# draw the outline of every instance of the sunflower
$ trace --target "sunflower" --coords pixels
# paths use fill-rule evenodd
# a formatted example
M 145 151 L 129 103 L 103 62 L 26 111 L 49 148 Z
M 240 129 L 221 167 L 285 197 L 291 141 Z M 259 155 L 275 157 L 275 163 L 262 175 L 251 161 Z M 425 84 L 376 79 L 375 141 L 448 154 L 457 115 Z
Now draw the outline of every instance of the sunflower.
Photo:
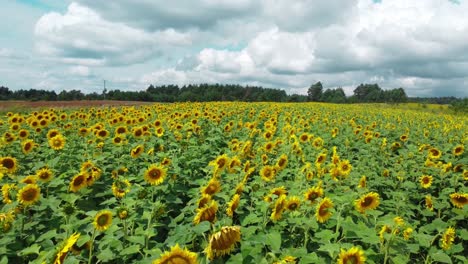
M 274 167 L 269 165 L 267 165 L 263 167 L 260 172 L 260 175 L 263 180 L 268 182 L 273 180 L 274 176 L 275 178 L 276 171 Z
M 300 206 L 300 198 L 296 196 L 293 196 L 289 198 L 288 199 L 286 202 L 286 209 L 290 211 L 297 211 Z
M 279 197 L 282 195 L 287 195 L 288 193 L 288 192 L 284 186 L 280 186 L 280 187 L 273 188 L 270 192 L 270 194 L 275 195 Z
M 240 195 L 238 194 L 234 194 L 231 200 L 228 202 L 226 212 L 229 217 L 233 217 L 233 215 L 235 211 L 239 205 L 240 199 Z
M 429 148 L 428 157 L 431 159 L 438 159 L 440 158 L 442 154 L 441 151 L 436 148 L 431 148 L 430 150 Z
M 339 163 L 340 172 L 341 170 L 342 175 L 346 176 L 350 173 L 352 169 L 352 165 L 350 164 L 349 160 L 344 160 Z
M 326 160 L 326 156 L 328 156 L 324 153 L 322 153 L 318 155 L 316 159 L 315 164 L 317 166 L 319 166 Z
M 18 137 L 23 140 L 24 139 L 25 139 L 29 136 L 29 132 L 27 130 L 23 129 L 21 129 L 18 133 Z
M 118 145 L 122 144 L 124 141 L 124 137 L 119 135 L 116 135 L 112 140 L 113 144 Z
M 340 264 L 346 264 L 350 263 L 355 264 L 361 264 L 365 263 L 366 258 L 365 258 L 363 250 L 357 247 L 353 247 L 346 251 L 342 249 L 339 255 L 337 263 Z
M 1 157 L 0 160 L 0 166 L 4 168 L 5 169 L 7 173 L 14 173 L 17 171 L 18 167 L 18 164 L 17 159 L 9 156 L 6 157 Z
M 221 190 L 221 185 L 220 181 L 215 178 L 212 178 L 208 183 L 201 191 L 202 194 L 210 195 L 211 196 L 215 194 Z
M 69 237 L 63 244 L 63 245 L 59 251 L 58 252 L 53 263 L 56 264 L 63 264 L 66 257 L 68 253 L 72 248 L 73 247 L 80 236 L 80 234 L 79 233 L 75 233 Z
M 453 205 L 458 208 L 463 209 L 463 208 L 467 203 L 468 205 L 468 194 L 464 193 L 454 193 L 450 195 L 450 199 Z
M 430 195 L 426 195 L 425 200 L 425 204 L 427 209 L 431 211 L 433 211 L 433 206 L 432 197 Z
M 133 135 L 134 137 L 138 138 L 142 136 L 143 135 L 143 131 L 141 127 L 136 127 L 132 129 Z
M 357 209 L 360 213 L 364 213 L 367 210 L 372 210 L 377 208 L 380 203 L 380 199 L 379 194 L 374 192 L 371 192 L 366 194 L 357 200 L 356 199 L 355 203 L 356 211 Z
M 400 139 L 402 142 L 406 142 L 408 139 L 408 135 L 404 134 L 400 136 Z
M 385 239 L 385 234 L 389 234 L 392 233 L 392 228 L 387 225 L 383 225 L 380 231 L 379 232 L 379 238 L 382 243 Z
M 236 168 L 240 168 L 242 164 L 239 158 L 237 157 L 233 157 L 229 162 L 229 163 L 227 167 L 229 172 L 232 173 L 236 171 Z
M 281 195 L 276 201 L 271 215 L 270 218 L 273 221 L 277 221 L 280 219 L 281 219 L 283 211 L 286 209 L 287 202 L 286 201 L 286 195 Z
M 112 183 L 112 191 L 115 197 L 118 198 L 123 198 L 130 190 L 130 182 L 126 179 L 122 180 L 118 180 Z
M 132 158 L 136 158 L 141 155 L 144 151 L 144 147 L 143 145 L 139 145 L 137 146 L 131 150 L 130 154 Z
M 127 127 L 125 126 L 120 126 L 115 129 L 115 134 L 126 134 L 127 132 Z
M 413 229 L 410 227 L 406 228 L 403 232 L 403 236 L 404 240 L 409 240 L 412 233 L 413 233 Z
M 212 198 L 211 195 L 206 194 L 202 194 L 202 196 L 197 202 L 198 208 L 202 208 L 207 204 L 210 202 L 211 202 Z
M 186 249 L 181 249 L 177 243 L 175 246 L 171 247 L 171 251 L 166 251 L 156 260 L 151 263 L 154 264 L 171 264 L 175 263 L 188 264 L 196 264 L 198 263 L 197 258 L 197 254 Z
M 48 140 L 49 145 L 52 149 L 56 150 L 60 150 L 64 148 L 65 144 L 65 137 L 61 135 L 58 135 Z
M 433 177 L 428 175 L 424 175 L 420 177 L 420 183 L 422 187 L 422 188 L 426 189 L 430 187 L 432 183 L 433 179 Z
M 53 174 L 51 170 L 49 168 L 45 167 L 46 168 L 42 168 L 37 171 L 36 170 L 36 175 L 38 179 L 44 182 L 47 182 L 51 180 L 53 176 Z
M 222 155 L 217 157 L 215 161 L 212 163 L 216 172 L 220 172 L 225 168 L 228 166 L 229 160 L 229 159 L 226 154 L 224 154 Z
M 33 140 L 26 140 L 24 141 L 23 141 L 21 145 L 22 145 L 22 151 L 24 154 L 28 154 L 32 151 L 36 144 L 35 144 Z
M 457 145 L 453 150 L 453 152 L 452 150 L 453 155 L 458 156 L 462 155 L 464 151 L 464 145 Z
M 2 185 L 2 191 L 3 203 L 5 204 L 9 204 L 13 202 L 12 198 L 11 191 L 17 189 L 16 185 L 14 184 L 7 184 L 9 183 Z
M 49 140 L 58 135 L 60 135 L 60 131 L 56 129 L 50 129 L 47 134 L 47 139 Z
M 194 218 L 193 223 L 196 225 L 204 221 L 209 221 L 207 222 L 214 223 L 216 220 L 216 214 L 218 209 L 218 205 L 215 200 L 211 200 L 208 204 L 206 204 L 201 208 L 197 208 L 196 210 L 196 214 Z
M 358 184 L 358 188 L 366 188 L 366 177 L 364 174 L 360 179 Z
M 265 153 L 266 152 L 271 152 L 274 148 L 274 144 L 271 142 L 267 142 L 264 146 Z
M 318 222 L 323 223 L 327 221 L 331 216 L 332 214 L 330 211 L 331 208 L 333 208 L 333 202 L 327 197 L 326 197 L 320 201 L 316 208 L 316 212 L 315 215 L 317 219 Z
M 240 226 L 223 226 L 221 230 L 217 232 L 210 236 L 209 243 L 205 251 L 209 260 L 213 260 L 216 257 L 223 256 L 228 254 L 234 249 L 236 242 L 240 242 L 241 236 Z
M 163 182 L 165 177 L 167 173 L 165 168 L 155 164 L 153 164 L 146 170 L 144 174 L 144 178 L 149 184 L 154 185 L 159 185 Z
M 69 187 L 72 192 L 76 192 L 82 188 L 87 186 L 87 178 L 86 174 L 82 173 L 78 174 L 79 175 L 74 176 L 70 183 L 70 187 Z
M 36 175 L 30 175 L 26 177 L 21 180 L 21 183 L 30 184 L 36 184 L 37 179 Z
M 29 184 L 20 189 L 17 196 L 17 199 L 21 204 L 26 205 L 31 205 L 38 201 L 40 197 L 40 189 L 38 185 L 36 184 Z
M 451 247 L 455 239 L 456 233 L 455 235 L 455 230 L 453 227 L 449 227 L 444 233 L 442 236 L 441 241 L 442 246 L 441 244 L 442 249 L 447 250 Z
M 164 134 L 164 128 L 162 127 L 157 127 L 155 131 L 157 137 L 162 137 Z
M 104 231 L 108 229 L 112 223 L 112 212 L 108 210 L 102 210 L 97 213 L 94 219 L 93 224 L 96 230 L 100 231 Z
M 319 186 L 310 187 L 304 195 L 305 196 L 305 200 L 311 202 L 309 203 L 314 204 L 315 203 L 317 198 L 322 197 L 324 193 L 323 189 L 321 186 L 321 184 L 317 185 Z
M 276 167 L 279 169 L 277 170 L 282 170 L 287 166 L 288 162 L 288 156 L 286 154 L 282 154 L 278 160 L 276 164 Z

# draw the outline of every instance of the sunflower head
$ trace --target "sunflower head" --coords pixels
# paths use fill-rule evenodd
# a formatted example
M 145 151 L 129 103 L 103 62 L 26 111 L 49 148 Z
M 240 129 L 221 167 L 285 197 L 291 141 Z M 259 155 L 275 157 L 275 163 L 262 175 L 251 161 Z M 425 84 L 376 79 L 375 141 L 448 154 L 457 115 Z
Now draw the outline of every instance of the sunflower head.
M 263 167 L 260 172 L 260 175 L 263 180 L 268 182 L 273 180 L 275 176 L 276 172 L 276 170 L 273 166 L 267 165 Z
M 286 203 L 286 207 L 288 211 L 295 211 L 299 209 L 300 205 L 301 202 L 299 197 L 295 196 L 288 198 Z
M 241 237 L 241 232 L 239 226 L 223 226 L 221 230 L 217 232 L 210 236 L 209 243 L 205 251 L 209 260 L 212 260 L 217 257 L 226 255 L 230 253 L 234 248 L 236 243 L 240 241 Z
M 165 168 L 156 164 L 153 164 L 146 170 L 144 174 L 144 178 L 149 184 L 154 185 L 160 185 L 164 180 L 166 176 L 167 172 Z
M 52 171 L 48 168 L 47 167 L 39 169 L 36 173 L 37 178 L 41 181 L 46 182 L 50 181 L 52 179 L 53 175 Z
M 33 140 L 26 140 L 21 144 L 22 146 L 22 150 L 24 154 L 28 154 L 32 151 L 36 144 L 35 144 Z
M 468 194 L 466 193 L 454 193 L 450 195 L 450 199 L 453 205 L 458 208 L 463 209 L 463 208 L 467 203 L 468 205 Z
M 204 221 L 209 221 L 207 222 L 214 223 L 216 220 L 216 214 L 218 209 L 218 205 L 215 200 L 211 200 L 210 202 L 203 207 L 196 210 L 197 212 L 194 218 L 193 223 L 196 225 Z
M 108 229 L 112 223 L 112 212 L 108 210 L 103 210 L 99 212 L 98 212 L 94 218 L 93 225 L 96 230 L 100 231 L 104 231 Z
M 455 239 L 456 233 L 455 234 L 455 230 L 453 227 L 449 227 L 444 233 L 442 236 L 441 241 L 441 245 L 442 249 L 447 250 L 451 247 Z
M 331 216 L 332 214 L 333 213 L 329 210 L 332 209 L 334 205 L 332 201 L 327 197 L 326 197 L 320 201 L 316 208 L 316 210 L 315 215 L 318 222 L 322 223 L 326 222 Z
M 38 185 L 36 184 L 29 184 L 20 189 L 17 196 L 18 201 L 23 205 L 31 205 L 35 203 L 39 200 L 40 196 L 40 189 Z
M 464 151 L 464 145 L 456 145 L 458 146 L 454 147 L 453 152 L 452 150 L 453 155 L 458 156 L 462 155 Z
M 8 173 L 12 173 L 12 174 L 16 172 L 18 168 L 18 164 L 17 159 L 9 156 L 6 157 L 0 157 L 0 167 L 4 167 L 2 168 Z
M 428 188 L 432 185 L 433 177 L 428 175 L 424 175 L 420 177 L 420 183 L 422 188 L 426 189 Z
M 221 190 L 221 184 L 219 180 L 215 178 L 211 178 L 210 180 L 205 187 L 202 188 L 201 193 L 206 195 L 210 195 L 211 196 L 217 193 Z
M 177 243 L 175 246 L 171 247 L 171 251 L 166 251 L 157 259 L 152 262 L 152 264 L 171 264 L 175 263 L 186 264 L 196 264 L 198 263 L 197 258 L 197 254 L 186 249 L 181 249 Z
M 78 175 L 74 176 L 70 183 L 70 187 L 69 187 L 72 192 L 76 192 L 82 188 L 87 186 L 87 180 L 88 176 L 84 173 L 79 173 Z
M 364 195 L 359 199 L 355 201 L 355 205 L 356 209 L 357 210 L 361 213 L 365 213 L 366 210 L 372 210 L 377 208 L 377 207 L 380 203 L 380 199 L 379 194 L 374 192 L 370 192 L 370 193 Z
M 314 204 L 319 197 L 323 196 L 324 192 L 322 187 L 320 186 L 315 186 L 313 187 L 308 189 L 308 191 L 304 194 L 305 200 L 311 202 L 309 203 Z
M 339 255 L 337 263 L 340 264 L 346 264 L 350 263 L 355 264 L 361 264 L 365 263 L 366 258 L 365 258 L 363 250 L 357 247 L 353 247 L 348 250 L 347 251 L 342 249 Z
M 60 150 L 64 148 L 65 146 L 65 137 L 59 134 L 48 140 L 49 145 L 52 149 L 56 150 Z
M 239 205 L 240 199 L 240 195 L 238 194 L 234 194 L 231 200 L 228 202 L 226 212 L 229 217 L 233 217 L 235 211 Z

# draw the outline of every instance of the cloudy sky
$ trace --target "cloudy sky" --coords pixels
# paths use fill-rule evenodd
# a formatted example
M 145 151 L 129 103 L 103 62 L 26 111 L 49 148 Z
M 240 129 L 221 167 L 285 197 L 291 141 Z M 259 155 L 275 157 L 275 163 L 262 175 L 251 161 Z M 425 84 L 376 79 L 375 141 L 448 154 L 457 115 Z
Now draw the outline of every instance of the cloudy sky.
M 322 81 L 325 88 L 343 87 L 349 96 L 359 83 L 377 83 L 385 89 L 404 87 L 409 96 L 468 96 L 468 1 L 432 0 L 245 0 L 128 0 L 97 1 L 93 0 L 0 0 L 0 84 L 14 90 L 34 88 L 59 91 L 64 90 L 79 89 L 87 93 L 95 91 L 101 93 L 104 78 L 108 89 L 143 90 L 150 84 L 227 83 L 250 84 L 284 89 L 289 93 L 305 93 L 312 83 Z

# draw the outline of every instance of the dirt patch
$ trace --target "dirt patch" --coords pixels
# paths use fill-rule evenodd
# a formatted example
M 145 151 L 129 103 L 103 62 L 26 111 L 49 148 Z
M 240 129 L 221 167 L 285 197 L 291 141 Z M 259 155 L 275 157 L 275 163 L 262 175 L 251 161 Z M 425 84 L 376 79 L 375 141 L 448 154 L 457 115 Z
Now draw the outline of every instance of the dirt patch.
M 120 106 L 140 105 L 151 104 L 153 103 L 149 102 L 129 101 L 98 100 L 84 100 L 82 101 L 37 101 L 33 102 L 29 101 L 0 101 L 0 111 L 11 111 L 26 110 L 34 108 L 69 108 L 92 107 Z

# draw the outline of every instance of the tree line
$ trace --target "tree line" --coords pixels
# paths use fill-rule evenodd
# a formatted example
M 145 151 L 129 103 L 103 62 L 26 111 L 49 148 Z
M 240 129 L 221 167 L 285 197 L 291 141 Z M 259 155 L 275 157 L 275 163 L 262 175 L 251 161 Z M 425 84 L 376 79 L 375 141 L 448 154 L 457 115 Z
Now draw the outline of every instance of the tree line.
M 388 90 L 384 90 L 377 84 L 361 84 L 355 88 L 352 96 L 347 96 L 341 87 L 330 89 L 324 89 L 321 82 L 316 82 L 309 87 L 306 95 L 293 94 L 289 96 L 284 90 L 278 89 L 266 88 L 259 86 L 246 86 L 227 84 L 195 84 L 185 85 L 181 87 L 177 85 L 164 85 L 158 86 L 150 85 L 146 90 L 138 91 L 103 90 L 102 94 L 96 92 L 85 94 L 79 90 L 62 91 L 58 93 L 54 91 L 32 89 L 26 90 L 16 90 L 12 91 L 8 87 L 0 86 L 0 100 L 20 100 L 37 101 L 44 100 L 48 101 L 95 100 L 114 100 L 160 102 L 179 102 L 236 101 L 257 102 L 261 101 L 280 102 L 306 102 L 310 101 L 319 102 L 344 103 L 401 103 L 410 102 L 427 103 L 450 104 L 459 103 L 464 100 L 453 97 L 415 98 L 409 98 L 403 88 L 397 88 Z

